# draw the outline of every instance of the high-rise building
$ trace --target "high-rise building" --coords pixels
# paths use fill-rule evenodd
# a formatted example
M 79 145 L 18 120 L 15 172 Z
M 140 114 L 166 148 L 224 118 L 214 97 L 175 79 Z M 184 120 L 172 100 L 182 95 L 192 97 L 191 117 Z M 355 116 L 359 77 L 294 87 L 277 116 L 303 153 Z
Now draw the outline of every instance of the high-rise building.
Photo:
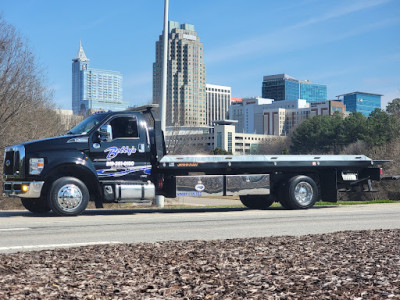
M 226 119 L 228 116 L 229 107 L 231 103 L 231 87 L 217 85 L 207 84 L 206 85 L 207 100 L 206 103 L 206 124 L 213 127 L 213 121 Z
M 327 85 L 315 84 L 307 80 L 303 81 L 300 81 L 300 92 L 299 99 L 305 99 L 308 103 L 326 101 L 327 99 Z
M 340 98 L 346 106 L 347 111 L 352 112 L 361 112 L 364 116 L 368 117 L 373 110 L 377 108 L 381 109 L 381 94 L 377 94 L 361 92 L 357 91 L 358 92 L 354 92 L 345 94 L 337 96 L 339 100 Z
M 326 85 L 314 84 L 308 80 L 300 81 L 286 74 L 278 74 L 276 75 L 264 76 L 262 86 L 262 98 L 268 98 L 276 100 L 274 101 L 304 99 L 308 102 L 318 102 L 327 100 L 327 89 Z
M 72 107 L 74 114 L 85 114 L 100 110 L 125 110 L 129 105 L 128 103 L 122 101 L 122 76 L 120 72 L 107 70 L 95 69 L 89 67 L 89 60 L 86 56 L 81 43 L 76 58 L 73 59 L 72 68 Z
M 168 28 L 167 88 L 166 111 L 167 115 L 166 126 L 207 126 L 206 103 L 206 67 L 203 62 L 203 44 L 198 37 L 193 25 L 189 24 L 183 24 L 179 26 L 178 22 L 168 21 Z M 162 93 L 162 73 L 163 51 L 163 34 L 156 43 L 156 58 L 153 67 L 153 103 L 160 104 Z

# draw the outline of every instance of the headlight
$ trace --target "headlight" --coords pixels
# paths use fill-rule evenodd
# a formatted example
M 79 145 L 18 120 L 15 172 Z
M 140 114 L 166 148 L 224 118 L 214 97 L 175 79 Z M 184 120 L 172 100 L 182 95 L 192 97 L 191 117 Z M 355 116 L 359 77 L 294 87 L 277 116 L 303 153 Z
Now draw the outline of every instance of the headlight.
M 44 158 L 31 158 L 29 161 L 29 174 L 32 175 L 39 175 L 42 171 L 44 167 Z

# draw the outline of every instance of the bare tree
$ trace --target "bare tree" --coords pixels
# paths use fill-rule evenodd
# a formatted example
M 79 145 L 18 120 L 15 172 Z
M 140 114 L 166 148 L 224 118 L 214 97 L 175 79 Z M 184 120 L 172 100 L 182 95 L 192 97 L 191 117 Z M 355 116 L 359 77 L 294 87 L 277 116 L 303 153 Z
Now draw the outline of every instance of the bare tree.
M 51 90 L 46 86 L 44 77 L 42 72 L 36 63 L 35 58 L 30 50 L 26 41 L 22 39 L 13 26 L 7 23 L 1 15 L 0 18 L 0 157 L 3 157 L 4 147 L 29 140 L 43 138 L 58 135 L 68 130 L 62 122 L 62 117 L 54 111 L 53 94 Z M 1 162 L 0 167 L 1 173 L 3 167 Z M 0 208 L 2 203 L 0 199 Z
M 0 109 L 0 137 L 6 132 L 12 121 L 22 112 L 27 112 L 27 109 L 38 104 L 41 105 L 47 102 L 50 96 L 48 90 L 41 83 L 42 79 L 36 71 L 36 68 L 33 55 L 18 35 L 13 27 L 9 25 L 0 17 Z
M 287 136 L 279 136 L 268 139 L 267 139 L 262 143 L 259 145 L 257 153 L 261 154 L 268 154 L 273 155 L 288 154 L 288 150 L 290 147 L 290 138 Z
M 20 37 L 13 26 L 9 24 L 0 16 L 0 149 L 7 145 L 29 139 L 44 137 L 59 132 L 58 124 L 60 124 L 59 117 L 54 113 L 50 113 L 53 107 L 52 100 L 52 91 L 45 85 L 43 76 L 35 61 L 35 57 L 27 46 L 27 42 Z
M 211 148 L 207 150 L 207 144 L 209 135 L 198 132 L 195 128 L 192 128 L 176 126 L 172 128 L 168 128 L 165 134 L 166 147 L 169 154 L 205 154 L 209 152 Z

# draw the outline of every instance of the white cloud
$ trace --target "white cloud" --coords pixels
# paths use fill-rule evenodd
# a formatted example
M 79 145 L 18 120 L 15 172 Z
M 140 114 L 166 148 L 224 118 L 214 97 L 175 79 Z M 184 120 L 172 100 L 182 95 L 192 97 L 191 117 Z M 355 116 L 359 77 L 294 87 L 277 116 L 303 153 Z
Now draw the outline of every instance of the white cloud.
M 327 13 L 322 15 L 299 23 L 289 27 L 290 28 L 296 28 L 308 26 L 313 25 L 327 21 L 336 18 L 350 14 L 359 11 L 384 4 L 391 0 L 373 0 L 369 1 L 364 0 L 360 1 L 355 1 L 351 2 L 346 0 L 346 5 L 339 4 L 337 8 L 332 10 Z
M 392 0 L 376 0 L 366 1 L 358 1 L 347 6 L 340 5 L 335 9 L 325 14 L 281 29 L 273 32 L 248 39 L 226 46 L 205 53 L 205 57 L 206 63 L 210 64 L 233 59 L 243 56 L 249 56 L 250 54 L 261 53 L 265 56 L 266 55 L 283 51 L 298 49 L 302 47 L 309 47 L 313 45 L 341 40 L 380 28 L 392 25 L 400 21 L 396 19 L 392 19 L 380 21 L 370 24 L 365 24 L 343 33 L 342 35 L 328 35 L 319 39 L 311 38 L 307 40 L 307 32 L 300 34 L 296 31 L 309 26 L 321 23 L 362 10 L 385 4 Z

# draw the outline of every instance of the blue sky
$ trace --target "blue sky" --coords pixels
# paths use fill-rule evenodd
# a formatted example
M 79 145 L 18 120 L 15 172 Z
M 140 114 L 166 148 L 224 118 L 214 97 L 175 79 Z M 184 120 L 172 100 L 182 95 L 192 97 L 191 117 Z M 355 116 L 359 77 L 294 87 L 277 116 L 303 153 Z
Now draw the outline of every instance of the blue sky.
M 193 24 L 204 45 L 204 61 L 207 67 L 207 83 L 231 86 L 233 97 L 261 96 L 262 76 L 285 73 L 299 79 L 327 85 L 329 100 L 340 94 L 357 91 L 383 94 L 382 109 L 391 100 L 400 96 L 400 0 L 282 0 L 278 1 L 258 0 L 170 0 L 169 19 L 181 23 Z M 116 70 L 124 74 L 123 97 L 133 105 L 150 104 L 152 97 L 152 64 L 155 58 L 155 43 L 162 31 L 164 0 L 65 1 L 45 0 L 0 0 L 0 12 L 6 21 L 15 26 L 21 35 L 27 39 L 47 77 L 48 83 L 54 90 L 54 101 L 59 108 L 71 109 L 71 64 L 78 51 L 80 39 L 92 68 Z

